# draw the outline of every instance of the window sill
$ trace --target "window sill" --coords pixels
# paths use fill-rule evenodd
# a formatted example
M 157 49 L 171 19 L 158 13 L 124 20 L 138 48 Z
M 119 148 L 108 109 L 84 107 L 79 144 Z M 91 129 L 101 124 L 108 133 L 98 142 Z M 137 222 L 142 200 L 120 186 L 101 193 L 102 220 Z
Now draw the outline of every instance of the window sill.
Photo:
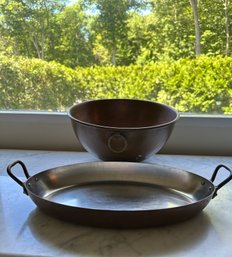
M 32 112 L 0 112 L 0 148 L 5 149 L 19 149 L 44 150 L 80 151 L 84 150 L 76 138 L 72 130 L 71 123 L 66 113 Z M 166 154 L 186 154 L 209 155 L 223 155 L 225 156 L 232 155 L 232 116 L 196 115 L 192 115 L 182 114 L 177 122 L 173 132 L 165 147 L 162 149 L 161 153 Z

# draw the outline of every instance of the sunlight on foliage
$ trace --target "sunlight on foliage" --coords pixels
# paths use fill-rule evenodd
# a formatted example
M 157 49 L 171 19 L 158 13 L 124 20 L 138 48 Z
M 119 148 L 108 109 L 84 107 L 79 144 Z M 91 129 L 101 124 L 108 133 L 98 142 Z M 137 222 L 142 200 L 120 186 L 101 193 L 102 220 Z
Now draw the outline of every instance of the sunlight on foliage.
M 127 98 L 146 99 L 161 102 L 172 106 L 176 108 L 181 112 L 216 113 L 232 114 L 232 58 L 219 56 L 213 57 L 202 56 L 195 59 L 183 59 L 173 62 L 158 62 L 144 65 L 114 66 L 101 67 L 99 66 L 92 67 L 71 69 L 53 61 L 48 62 L 37 59 L 29 59 L 20 57 L 14 58 L 2 57 L 0 64 L 0 109 L 26 109 L 43 110 L 64 111 L 69 107 L 76 102 L 90 99 L 111 98 Z

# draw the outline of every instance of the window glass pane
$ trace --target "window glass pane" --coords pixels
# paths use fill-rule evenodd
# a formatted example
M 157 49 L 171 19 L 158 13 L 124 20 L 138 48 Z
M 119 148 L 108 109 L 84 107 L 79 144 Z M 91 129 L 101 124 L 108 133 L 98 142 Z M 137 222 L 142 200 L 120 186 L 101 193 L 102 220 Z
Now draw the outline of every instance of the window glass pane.
M 88 99 L 107 98 L 132 98 L 147 99 L 164 103 L 172 106 L 183 112 L 217 114 L 232 114 L 232 59 L 231 55 L 232 41 L 232 30 L 231 17 L 232 3 L 228 0 L 203 1 L 193 0 L 186 1 L 176 0 L 76 0 L 69 1 L 60 0 L 0 0 L 0 110 L 31 110 L 64 111 L 75 102 Z

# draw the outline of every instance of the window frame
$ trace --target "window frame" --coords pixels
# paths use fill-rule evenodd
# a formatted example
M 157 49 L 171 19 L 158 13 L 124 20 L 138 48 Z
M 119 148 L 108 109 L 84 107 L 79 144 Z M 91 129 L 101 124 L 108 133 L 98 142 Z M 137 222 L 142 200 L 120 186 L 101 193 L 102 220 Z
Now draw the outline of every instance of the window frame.
M 0 148 L 5 149 L 45 150 L 68 151 L 83 151 L 83 148 L 75 136 L 67 113 L 31 111 L 0 111 Z M 205 115 L 187 114 L 181 113 L 179 119 L 176 123 L 175 127 L 167 143 L 160 153 L 167 154 L 210 155 L 219 155 L 228 156 L 232 155 L 232 115 Z

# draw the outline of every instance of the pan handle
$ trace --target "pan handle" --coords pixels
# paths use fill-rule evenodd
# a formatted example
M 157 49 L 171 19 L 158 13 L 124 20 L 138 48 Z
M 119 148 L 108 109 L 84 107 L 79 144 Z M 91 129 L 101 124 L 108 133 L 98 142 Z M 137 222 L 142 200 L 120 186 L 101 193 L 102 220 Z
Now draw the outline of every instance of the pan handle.
M 210 182 L 214 182 L 217 175 L 220 169 L 223 168 L 229 171 L 230 174 L 229 174 L 227 178 L 217 185 L 212 198 L 216 197 L 217 195 L 218 190 L 221 188 L 226 184 L 232 179 L 232 171 L 228 166 L 221 164 L 216 167 L 210 180 L 212 181 Z
M 18 160 L 12 163 L 13 164 L 8 165 L 7 170 L 8 175 L 21 186 L 23 187 L 23 191 L 27 196 L 28 194 L 26 188 L 24 184 L 24 182 L 23 182 L 17 177 L 13 174 L 12 169 L 15 165 L 19 164 L 23 170 L 24 174 L 27 179 L 31 177 L 30 176 L 27 169 L 25 164 L 22 161 Z

